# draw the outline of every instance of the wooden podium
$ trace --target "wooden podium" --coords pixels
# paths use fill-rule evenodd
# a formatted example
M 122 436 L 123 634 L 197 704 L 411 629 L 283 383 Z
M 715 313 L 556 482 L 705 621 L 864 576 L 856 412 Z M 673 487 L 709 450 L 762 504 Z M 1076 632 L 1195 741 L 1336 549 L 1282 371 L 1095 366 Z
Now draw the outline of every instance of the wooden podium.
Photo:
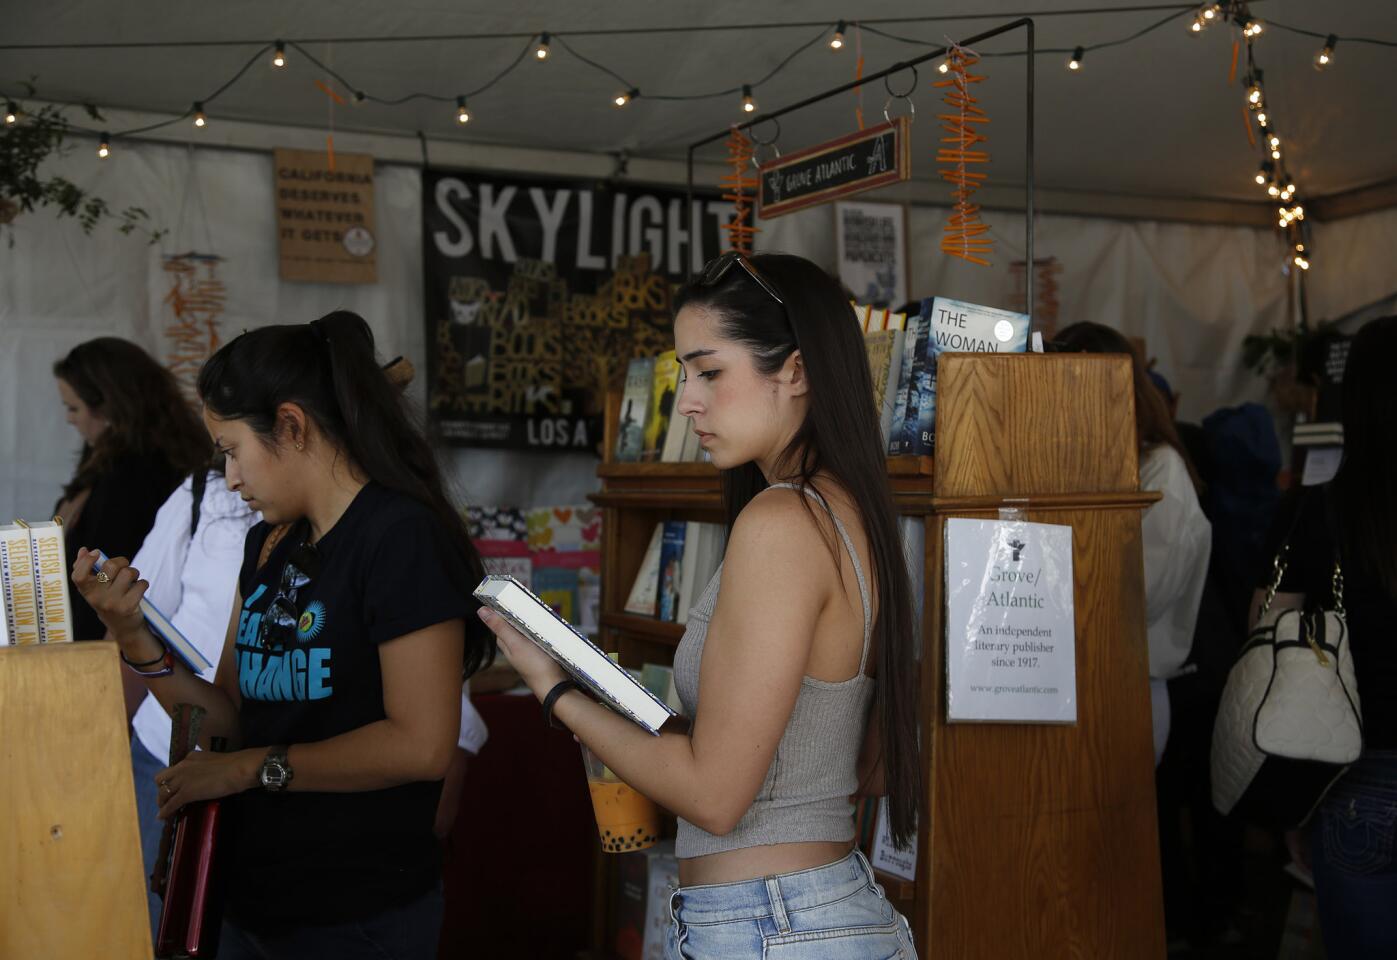
M 1144 607 L 1140 515 L 1159 495 L 1139 492 L 1131 362 L 1124 356 L 945 354 L 938 363 L 935 470 L 927 525 L 922 717 L 924 782 L 914 921 L 921 956 L 979 960 L 1071 958 L 1164 958 L 1165 938 L 1158 847 Z M 1030 521 L 1072 526 L 1075 591 L 1077 723 L 1069 726 L 946 723 L 943 523 L 947 517 L 995 517 L 1003 507 L 1019 507 Z
M 116 644 L 93 642 L 0 648 L 0 845 L 7 874 L 0 891 L 0 958 L 109 958 L 113 960 L 148 960 L 153 954 Z

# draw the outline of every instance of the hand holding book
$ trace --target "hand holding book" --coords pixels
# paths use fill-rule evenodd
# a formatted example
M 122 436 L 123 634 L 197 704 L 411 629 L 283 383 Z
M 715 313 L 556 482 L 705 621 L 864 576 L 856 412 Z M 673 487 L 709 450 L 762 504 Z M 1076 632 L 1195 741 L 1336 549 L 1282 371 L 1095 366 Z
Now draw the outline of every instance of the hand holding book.
M 487 606 L 481 606 L 477 612 L 481 620 L 496 636 L 500 651 L 534 694 L 540 700 L 559 682 L 567 678 L 567 674 L 555 660 L 505 619 Z
M 78 550 L 72 572 L 72 582 L 129 657 L 149 660 L 154 647 L 151 643 L 140 644 L 140 637 L 150 635 L 145 629 L 139 603 L 149 585 L 139 578 L 139 573 L 124 557 L 104 561 L 100 551 L 84 548 Z M 134 644 L 140 649 L 127 649 Z

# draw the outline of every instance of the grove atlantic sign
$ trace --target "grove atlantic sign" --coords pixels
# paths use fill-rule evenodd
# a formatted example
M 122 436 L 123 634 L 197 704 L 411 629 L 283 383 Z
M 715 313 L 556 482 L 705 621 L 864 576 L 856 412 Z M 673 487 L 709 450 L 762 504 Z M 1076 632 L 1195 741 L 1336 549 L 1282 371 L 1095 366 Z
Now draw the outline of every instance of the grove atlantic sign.
M 686 197 L 682 190 L 603 184 L 593 180 L 524 180 L 427 170 L 423 174 L 424 267 L 428 369 L 428 414 L 439 439 L 454 444 L 546 450 L 592 450 L 601 439 L 600 415 L 611 376 L 633 356 L 656 354 L 672 346 L 671 288 L 718 254 L 733 207 L 708 190 L 687 206 L 698 241 L 691 244 L 686 226 Z

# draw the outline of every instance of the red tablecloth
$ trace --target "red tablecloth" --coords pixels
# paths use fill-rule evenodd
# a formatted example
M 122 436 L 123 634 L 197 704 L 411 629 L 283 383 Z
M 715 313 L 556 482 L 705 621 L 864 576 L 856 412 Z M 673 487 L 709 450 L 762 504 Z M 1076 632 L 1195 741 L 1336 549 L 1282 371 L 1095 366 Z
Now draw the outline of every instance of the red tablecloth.
M 594 850 L 598 843 L 579 747 L 568 733 L 545 726 L 535 697 L 485 693 L 472 699 L 489 729 L 489 741 L 469 766 L 444 870 L 445 914 L 439 950 L 440 960 L 512 958 L 571 958 L 589 946 Z

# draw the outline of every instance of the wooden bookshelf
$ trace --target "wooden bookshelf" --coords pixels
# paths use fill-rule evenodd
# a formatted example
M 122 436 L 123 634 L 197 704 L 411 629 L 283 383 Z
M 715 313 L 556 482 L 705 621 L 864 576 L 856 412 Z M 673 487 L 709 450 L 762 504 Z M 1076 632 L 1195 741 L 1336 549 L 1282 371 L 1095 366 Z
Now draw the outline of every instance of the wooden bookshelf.
M 947 354 L 938 365 L 937 458 L 889 457 L 886 472 L 898 513 L 923 518 L 925 543 L 922 601 L 921 718 L 923 781 L 916 882 L 878 875 L 890 899 L 910 919 L 921 956 L 1037 960 L 1041 955 L 1164 958 L 1164 935 L 1153 786 L 1153 755 L 1144 633 L 1140 515 L 1159 495 L 1139 493 L 1130 363 L 1124 356 Z M 1074 536 L 1078 722 L 1069 726 L 946 723 L 945 715 L 941 548 L 947 517 L 993 517 L 1005 507 L 1019 508 L 1030 521 L 1072 525 Z M 625 613 L 622 609 L 656 523 L 673 519 L 724 523 L 719 475 L 708 463 L 606 463 L 597 468 L 602 490 L 590 498 L 604 509 L 601 641 L 628 666 L 671 661 L 683 627 Z M 610 863 L 598 852 L 595 955 L 608 956 Z M 605 451 L 614 451 L 620 394 L 608 398 Z

